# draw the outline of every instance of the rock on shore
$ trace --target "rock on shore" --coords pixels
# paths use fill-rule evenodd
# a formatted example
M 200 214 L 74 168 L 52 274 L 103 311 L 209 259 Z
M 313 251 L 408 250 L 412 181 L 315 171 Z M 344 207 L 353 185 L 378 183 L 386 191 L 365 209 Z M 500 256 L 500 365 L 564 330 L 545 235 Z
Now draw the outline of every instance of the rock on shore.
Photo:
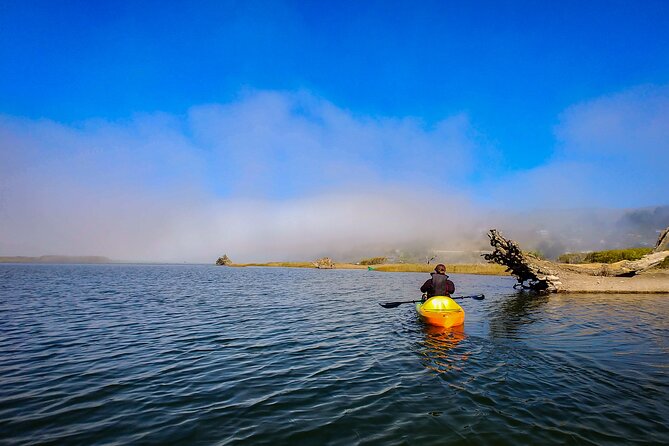
M 313 263 L 316 268 L 323 269 L 334 269 L 335 267 L 335 263 L 328 257 L 324 257 L 320 259 L 319 259 L 314 262 Z

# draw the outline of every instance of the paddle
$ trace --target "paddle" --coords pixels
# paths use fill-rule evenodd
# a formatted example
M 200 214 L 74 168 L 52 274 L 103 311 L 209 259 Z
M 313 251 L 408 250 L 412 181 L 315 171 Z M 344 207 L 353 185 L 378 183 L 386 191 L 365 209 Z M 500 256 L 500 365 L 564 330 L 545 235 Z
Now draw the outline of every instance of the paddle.
M 417 300 L 410 301 L 391 302 L 383 303 L 379 303 L 382 307 L 387 308 L 395 308 L 402 304 L 409 303 L 418 303 L 423 301 Z M 486 297 L 482 294 L 477 295 L 463 296 L 455 296 L 450 299 L 457 300 L 471 298 L 475 300 L 482 300 Z

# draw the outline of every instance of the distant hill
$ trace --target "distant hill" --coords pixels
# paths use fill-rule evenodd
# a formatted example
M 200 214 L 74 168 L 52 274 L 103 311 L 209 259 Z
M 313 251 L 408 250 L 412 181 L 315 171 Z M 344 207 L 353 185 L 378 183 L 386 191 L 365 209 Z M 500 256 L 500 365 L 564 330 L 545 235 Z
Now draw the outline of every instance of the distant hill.
M 114 263 L 114 261 L 104 256 L 73 256 L 51 255 L 47 255 L 38 257 L 14 256 L 0 256 L 0 263 L 48 263 L 91 264 Z

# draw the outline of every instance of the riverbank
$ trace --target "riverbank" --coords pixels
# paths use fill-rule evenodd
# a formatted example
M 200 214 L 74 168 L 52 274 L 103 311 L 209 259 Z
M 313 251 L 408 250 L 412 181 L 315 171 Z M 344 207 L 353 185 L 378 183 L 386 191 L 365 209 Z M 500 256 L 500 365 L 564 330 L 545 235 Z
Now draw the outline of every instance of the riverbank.
M 623 260 L 613 263 L 594 263 L 578 264 L 556 263 L 522 251 L 517 243 L 504 237 L 495 229 L 491 229 L 488 233 L 493 252 L 484 256 L 486 260 L 505 265 L 523 288 L 543 292 L 572 293 L 642 293 L 646 294 L 653 293 L 664 294 L 669 293 L 669 275 L 666 262 L 669 257 L 669 251 L 665 250 L 652 252 L 644 255 L 636 260 Z M 658 240 L 657 246 L 664 246 L 662 241 L 669 231 L 669 227 Z M 609 251 L 602 254 L 625 254 L 628 250 L 619 252 Z M 611 257 L 607 255 L 601 258 Z
M 590 294 L 594 293 L 609 294 L 669 294 L 669 269 L 658 266 L 626 276 L 612 274 L 611 271 L 619 271 L 624 266 L 634 262 L 624 261 L 611 264 L 594 263 L 586 264 L 562 264 L 534 258 L 528 260 L 529 264 L 538 274 L 538 278 L 550 279 L 554 288 L 551 292 L 564 293 L 579 293 Z
M 664 294 L 669 293 L 669 270 L 652 270 L 640 273 L 632 277 L 619 277 L 589 276 L 569 271 L 561 271 L 560 274 L 562 285 L 557 292 L 562 293 L 595 293 L 618 294 Z
M 395 264 L 364 265 L 348 263 L 335 263 L 335 269 L 354 269 L 371 270 L 383 272 L 415 272 L 428 273 L 434 271 L 435 264 L 413 264 L 407 263 Z M 447 273 L 462 274 L 491 275 L 498 275 L 502 276 L 509 275 L 506 271 L 506 267 L 496 264 L 446 264 Z M 234 264 L 228 265 L 232 267 L 278 267 L 301 268 L 315 268 L 313 262 L 268 262 L 266 263 L 254 263 Z

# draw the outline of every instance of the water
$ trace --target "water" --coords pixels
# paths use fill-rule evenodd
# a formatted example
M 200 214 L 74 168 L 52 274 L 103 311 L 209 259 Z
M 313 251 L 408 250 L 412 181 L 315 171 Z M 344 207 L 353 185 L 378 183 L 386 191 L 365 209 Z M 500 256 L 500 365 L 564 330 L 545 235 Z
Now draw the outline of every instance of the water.
M 420 323 L 411 304 L 385 310 L 376 302 L 415 299 L 427 274 L 364 271 L 150 265 L 0 265 L 0 444 L 253 444 L 343 445 L 360 444 L 669 444 L 669 297 L 660 295 L 569 295 L 535 296 L 512 291 L 512 278 L 453 275 L 459 294 L 486 293 L 485 301 L 462 300 L 468 318 L 462 331 L 431 328 Z

